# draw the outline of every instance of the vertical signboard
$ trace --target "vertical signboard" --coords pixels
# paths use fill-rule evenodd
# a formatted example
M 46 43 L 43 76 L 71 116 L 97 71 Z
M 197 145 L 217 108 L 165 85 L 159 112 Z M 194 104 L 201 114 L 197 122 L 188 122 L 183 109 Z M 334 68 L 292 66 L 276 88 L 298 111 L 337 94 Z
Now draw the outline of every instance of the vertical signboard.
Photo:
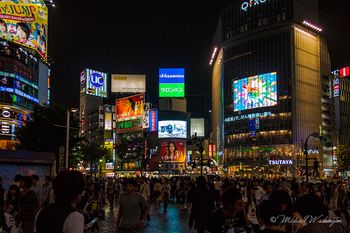
M 150 111 L 149 118 L 150 116 L 149 122 L 149 126 L 150 132 L 156 132 L 158 129 L 158 110 L 156 109 L 151 109 Z
M 145 103 L 143 107 L 143 111 L 142 124 L 143 129 L 148 129 L 149 127 L 150 115 L 149 117 L 150 109 L 150 105 L 149 103 Z

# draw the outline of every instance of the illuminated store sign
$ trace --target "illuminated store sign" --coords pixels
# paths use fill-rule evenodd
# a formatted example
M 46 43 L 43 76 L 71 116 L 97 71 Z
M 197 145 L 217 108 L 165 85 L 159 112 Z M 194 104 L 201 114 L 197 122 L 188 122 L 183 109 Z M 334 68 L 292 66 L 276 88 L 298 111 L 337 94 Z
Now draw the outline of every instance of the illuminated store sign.
M 248 1 L 244 1 L 241 6 L 241 10 L 245 12 L 247 12 L 249 8 L 250 9 L 251 8 L 267 2 L 267 0 L 250 0 Z
M 124 121 L 116 122 L 116 132 L 119 133 L 135 131 L 142 130 L 142 125 L 141 118 L 137 118 L 137 119 L 128 120 Z
M 293 165 L 293 161 L 291 160 L 269 160 L 269 165 Z
M 80 92 L 99 97 L 107 97 L 107 74 L 105 73 L 89 69 L 86 69 L 81 72 L 80 77 L 80 84 L 81 88 Z
M 340 93 L 340 80 L 338 76 L 336 76 L 333 80 L 333 97 L 339 97 Z
M 272 113 L 270 112 L 263 112 L 259 113 L 256 113 L 248 114 L 232 117 L 225 118 L 225 122 L 233 122 L 246 119 L 250 119 L 255 118 L 264 117 L 272 115 Z
M 156 109 L 151 109 L 149 116 L 150 117 L 149 124 L 150 132 L 156 132 L 158 129 L 158 110 Z

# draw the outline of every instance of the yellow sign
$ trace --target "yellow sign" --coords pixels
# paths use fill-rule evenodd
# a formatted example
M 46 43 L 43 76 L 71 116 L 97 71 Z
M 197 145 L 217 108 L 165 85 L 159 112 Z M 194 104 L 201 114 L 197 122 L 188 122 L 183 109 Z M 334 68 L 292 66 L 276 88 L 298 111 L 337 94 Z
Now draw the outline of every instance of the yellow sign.
M 48 15 L 48 10 L 45 5 L 33 4 L 24 4 L 22 3 L 18 4 L 14 2 L 4 2 L 0 1 L 0 37 L 5 39 L 36 50 L 45 60 L 47 59 Z

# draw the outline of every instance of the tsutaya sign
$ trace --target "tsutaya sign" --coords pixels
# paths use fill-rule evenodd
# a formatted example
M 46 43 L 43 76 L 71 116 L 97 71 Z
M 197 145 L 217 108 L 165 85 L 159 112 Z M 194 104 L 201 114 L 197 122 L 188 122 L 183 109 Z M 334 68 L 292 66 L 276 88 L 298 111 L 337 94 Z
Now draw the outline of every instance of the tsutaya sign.
M 256 6 L 267 2 L 267 0 L 251 0 L 247 1 L 244 1 L 241 6 L 241 10 L 247 12 L 249 8 L 255 7 Z
M 293 161 L 291 160 L 269 160 L 269 165 L 293 165 Z

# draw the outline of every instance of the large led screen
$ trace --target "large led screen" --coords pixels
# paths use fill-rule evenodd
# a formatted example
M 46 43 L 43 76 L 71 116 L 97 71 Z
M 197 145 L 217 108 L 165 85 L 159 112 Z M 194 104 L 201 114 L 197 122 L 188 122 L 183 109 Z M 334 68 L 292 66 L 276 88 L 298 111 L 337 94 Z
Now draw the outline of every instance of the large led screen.
M 187 137 L 187 123 L 186 121 L 172 120 L 164 120 L 158 122 L 158 138 L 181 138 L 186 139 Z
M 0 37 L 5 39 L 36 50 L 44 59 L 47 59 L 48 26 L 48 10 L 45 4 L 33 1 L 33 5 L 31 1 L 0 1 Z
M 275 71 L 271 73 L 261 74 L 254 76 L 247 77 L 233 82 L 233 93 L 234 111 L 240 111 L 257 108 L 273 106 L 277 105 L 277 75 Z
M 159 97 L 184 97 L 185 95 L 185 70 L 182 68 L 160 68 L 159 71 Z
M 122 119 L 134 117 L 142 117 L 144 104 L 144 96 L 145 95 L 141 94 L 140 95 L 136 95 L 123 98 L 119 99 L 117 99 L 116 104 L 116 111 L 117 117 L 118 119 Z

